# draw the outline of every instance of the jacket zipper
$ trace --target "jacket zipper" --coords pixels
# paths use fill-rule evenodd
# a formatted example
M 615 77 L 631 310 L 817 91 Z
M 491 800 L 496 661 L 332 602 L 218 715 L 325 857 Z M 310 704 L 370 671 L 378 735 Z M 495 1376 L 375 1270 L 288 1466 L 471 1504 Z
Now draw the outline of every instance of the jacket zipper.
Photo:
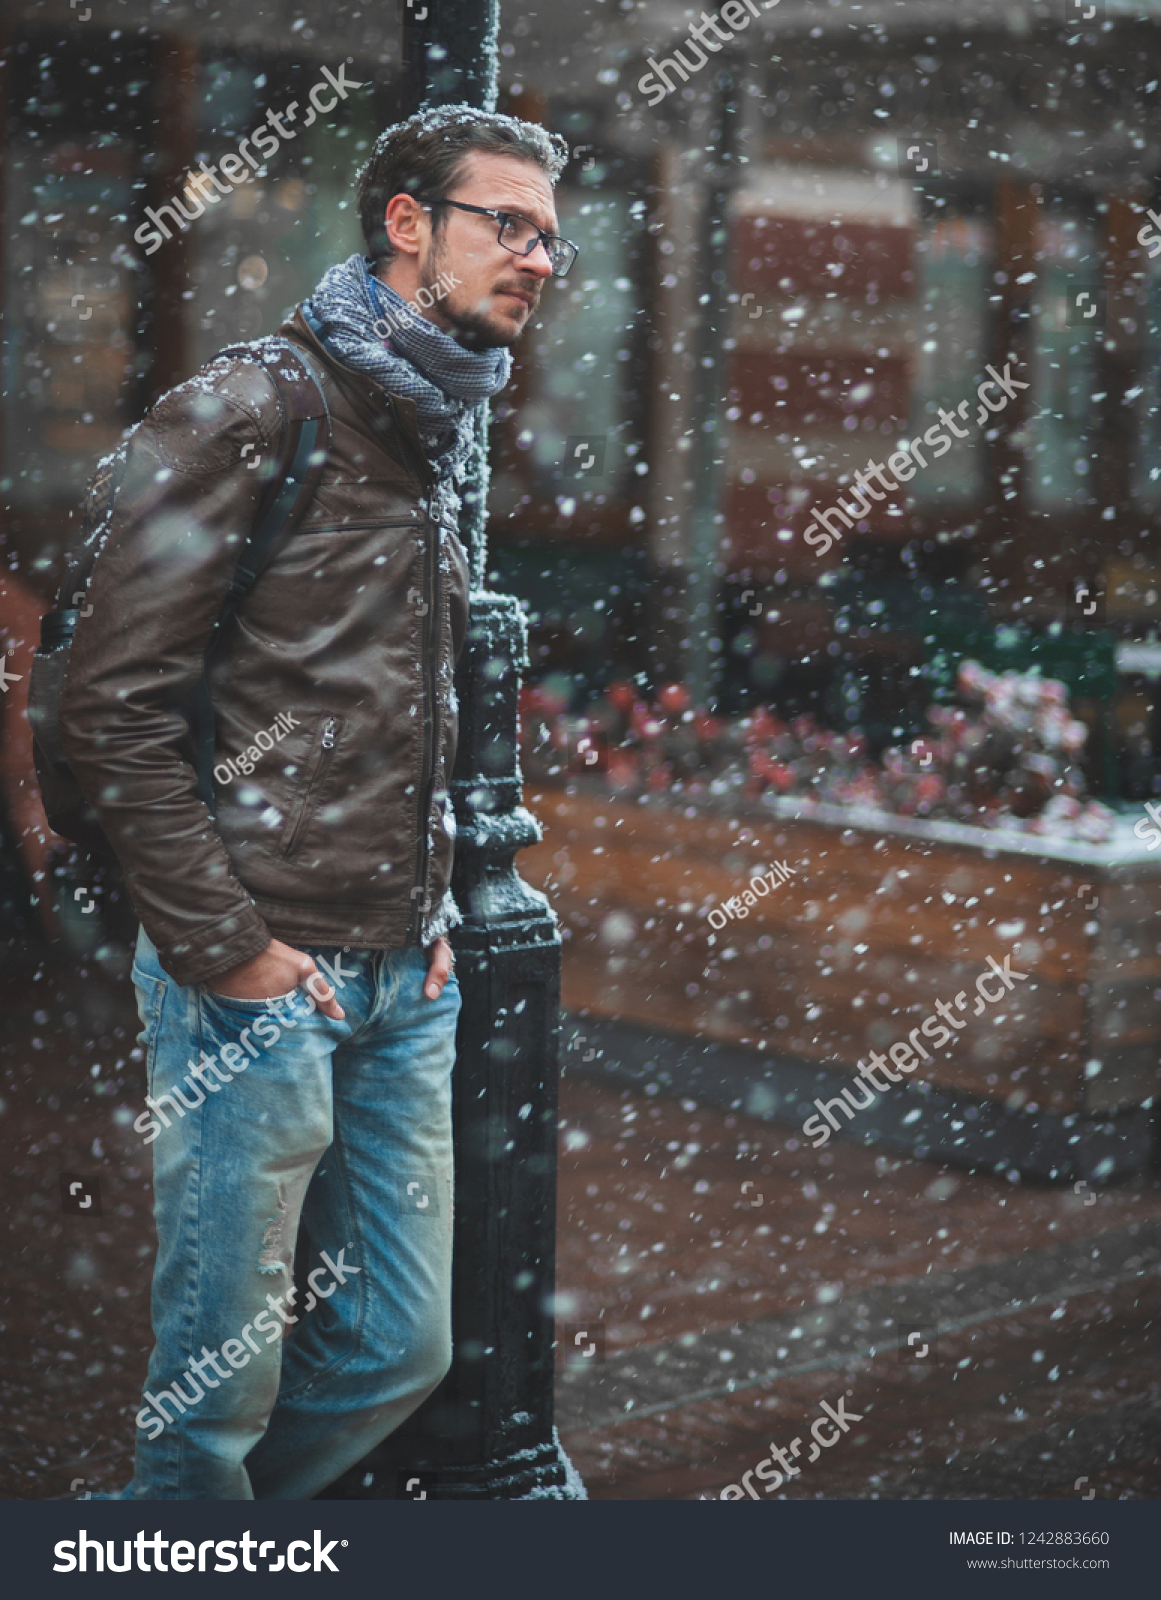
M 341 720 L 338 716 L 328 715 L 323 724 L 314 761 L 293 829 L 282 851 L 284 858 L 291 854 L 306 821 L 311 796 L 324 778 L 330 762 Z
M 421 944 L 428 875 L 428 842 L 438 734 L 438 645 L 440 629 L 438 526 L 427 507 L 425 515 L 425 553 L 423 634 L 422 639 L 425 699 L 424 712 L 424 760 L 418 799 L 415 879 L 411 891 L 412 913 L 409 922 L 408 943 Z
M 426 609 L 423 615 L 422 647 L 424 654 L 424 755 L 417 809 L 416 870 L 412 888 L 407 943 L 421 944 L 425 901 L 427 896 L 428 836 L 438 734 L 438 675 L 437 648 L 440 635 L 440 608 L 438 574 L 439 528 L 431 513 L 431 498 L 435 476 L 423 451 L 415 451 L 407 432 L 402 425 L 393 397 L 389 399 L 394 423 L 404 444 L 417 460 L 419 481 L 425 486 L 424 519 L 425 555 L 424 594 Z

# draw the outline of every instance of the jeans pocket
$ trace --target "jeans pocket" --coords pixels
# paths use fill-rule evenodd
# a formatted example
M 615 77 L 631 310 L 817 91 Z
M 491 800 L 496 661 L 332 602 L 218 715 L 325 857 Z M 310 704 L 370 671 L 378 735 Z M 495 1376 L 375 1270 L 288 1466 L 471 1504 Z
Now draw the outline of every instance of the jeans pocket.
M 256 1016 L 268 1013 L 272 1004 L 282 1004 L 292 1002 L 299 993 L 297 988 L 284 995 L 257 998 L 235 997 L 223 994 L 215 990 L 204 982 L 199 987 L 201 995 L 216 1006 L 227 1011 L 236 1010 L 251 1016 Z

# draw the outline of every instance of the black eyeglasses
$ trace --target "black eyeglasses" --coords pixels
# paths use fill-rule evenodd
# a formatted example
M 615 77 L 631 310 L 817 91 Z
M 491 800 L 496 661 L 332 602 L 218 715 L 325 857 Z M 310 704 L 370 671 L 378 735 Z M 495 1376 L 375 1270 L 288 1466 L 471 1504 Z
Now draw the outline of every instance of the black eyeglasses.
M 540 229 L 528 219 L 508 212 L 445 199 L 434 199 L 416 196 L 417 202 L 428 206 L 443 205 L 490 217 L 498 222 L 498 243 L 516 256 L 529 256 L 539 244 L 543 244 L 554 276 L 565 277 L 578 255 L 578 247 L 562 237 L 550 234 Z

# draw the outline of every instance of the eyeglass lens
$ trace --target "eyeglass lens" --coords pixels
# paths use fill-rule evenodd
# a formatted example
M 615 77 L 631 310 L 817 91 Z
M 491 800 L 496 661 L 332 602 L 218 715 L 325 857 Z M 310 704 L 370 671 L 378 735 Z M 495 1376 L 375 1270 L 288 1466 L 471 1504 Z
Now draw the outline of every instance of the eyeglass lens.
M 530 254 L 540 236 L 539 230 L 528 220 L 517 217 L 507 217 L 501 227 L 500 236 L 501 244 L 519 254 Z M 548 238 L 545 243 L 550 262 L 554 272 L 566 271 L 572 260 L 574 252 L 566 242 L 560 239 Z

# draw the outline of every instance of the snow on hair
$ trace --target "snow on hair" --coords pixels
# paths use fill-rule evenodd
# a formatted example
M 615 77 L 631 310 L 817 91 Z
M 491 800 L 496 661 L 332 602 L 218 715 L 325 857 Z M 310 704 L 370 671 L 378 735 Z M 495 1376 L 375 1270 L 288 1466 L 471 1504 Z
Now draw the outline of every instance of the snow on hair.
M 356 181 L 361 183 L 366 172 L 393 142 L 403 143 L 416 136 L 475 125 L 498 134 L 525 148 L 529 157 L 543 166 L 553 185 L 557 183 L 569 158 L 569 145 L 561 136 L 550 133 L 537 124 L 460 103 L 424 109 L 402 122 L 389 126 L 377 138 L 370 154 Z
M 376 140 L 370 155 L 357 175 L 355 189 L 360 223 L 372 257 L 384 258 L 394 254 L 383 228 L 384 209 L 396 193 L 446 195 L 446 186 L 457 178 L 462 162 L 474 152 L 505 155 L 536 163 L 555 186 L 569 158 L 567 141 L 536 124 L 461 104 L 430 108 L 384 130 Z

